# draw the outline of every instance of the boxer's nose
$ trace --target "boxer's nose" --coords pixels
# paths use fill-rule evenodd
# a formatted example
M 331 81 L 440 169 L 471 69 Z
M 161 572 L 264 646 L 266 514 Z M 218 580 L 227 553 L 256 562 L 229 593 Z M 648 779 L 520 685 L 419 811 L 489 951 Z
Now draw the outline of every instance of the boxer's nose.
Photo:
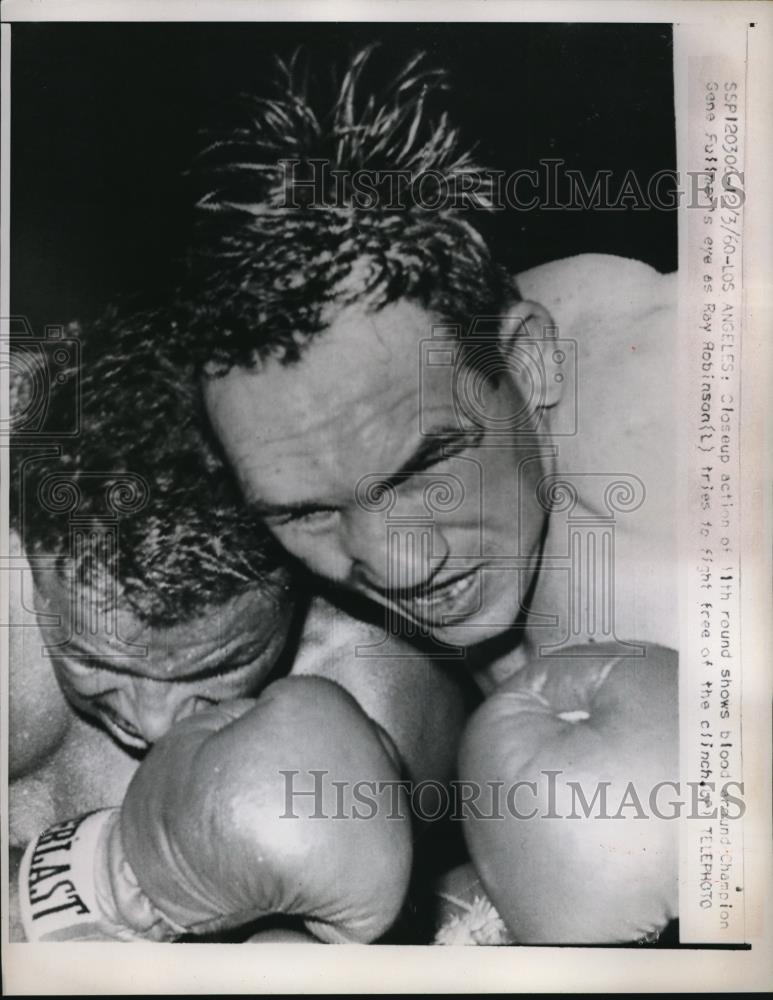
M 363 586 L 379 589 L 386 594 L 404 591 L 427 585 L 439 570 L 448 555 L 448 545 L 441 529 L 433 523 L 388 521 L 376 513 L 357 511 L 348 518 L 345 548 L 351 560 L 350 583 L 356 587 Z

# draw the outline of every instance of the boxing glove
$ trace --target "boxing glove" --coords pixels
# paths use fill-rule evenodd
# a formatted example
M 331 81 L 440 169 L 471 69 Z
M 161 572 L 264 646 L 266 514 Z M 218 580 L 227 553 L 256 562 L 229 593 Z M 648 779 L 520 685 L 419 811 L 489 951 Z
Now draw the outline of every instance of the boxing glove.
M 410 819 L 393 744 L 340 686 L 319 677 L 290 677 L 268 686 L 257 700 L 226 702 L 181 721 L 152 748 L 132 779 L 120 810 L 105 810 L 49 830 L 28 848 L 20 877 L 24 926 L 29 939 L 132 939 L 171 940 L 183 934 L 207 934 L 244 925 L 269 914 L 298 915 L 320 940 L 368 942 L 386 931 L 398 915 L 408 884 L 412 849 Z
M 314 936 L 305 932 L 292 929 L 280 928 L 263 930 L 259 931 L 253 934 L 247 939 L 247 943 L 262 944 L 278 944 L 282 943 L 301 944 L 321 944 L 320 940 Z
M 643 658 L 622 658 L 600 645 L 575 649 L 560 657 L 536 659 L 495 691 L 472 716 L 460 748 L 460 778 L 480 790 L 481 802 L 464 816 L 464 832 L 472 860 L 492 903 L 518 943 L 587 944 L 653 940 L 678 913 L 678 827 L 673 808 L 674 784 L 679 781 L 677 653 L 651 645 Z

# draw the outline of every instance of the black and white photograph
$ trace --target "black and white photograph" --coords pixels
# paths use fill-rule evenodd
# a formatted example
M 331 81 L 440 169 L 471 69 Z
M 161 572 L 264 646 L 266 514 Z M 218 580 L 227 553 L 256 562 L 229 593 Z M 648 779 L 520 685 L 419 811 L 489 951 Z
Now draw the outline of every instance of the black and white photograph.
M 762 500 L 742 444 L 759 422 L 750 375 L 764 378 L 745 310 L 747 80 L 732 44 L 755 27 L 733 23 L 722 57 L 680 58 L 692 38 L 673 18 L 552 20 L 263 20 L 257 3 L 243 20 L 17 20 L 5 25 L 2 412 L 4 641 L 7 645 L 4 802 L 5 951 L 21 969 L 42 945 L 103 943 L 122 969 L 120 992 L 133 992 L 132 954 L 109 945 L 152 943 L 181 968 L 201 945 L 233 948 L 248 993 L 270 988 L 249 974 L 271 955 L 284 966 L 328 960 L 317 944 L 374 945 L 371 989 L 388 989 L 392 948 L 444 962 L 500 962 L 506 990 L 518 991 L 518 961 L 618 962 L 606 980 L 620 988 L 628 961 L 687 970 L 699 953 L 739 971 L 762 957 L 757 909 L 770 862 L 753 855 L 763 786 L 749 773 L 745 705 L 757 690 L 744 627 L 766 600 L 741 554 Z M 444 979 L 445 990 L 475 990 L 475 980 Z

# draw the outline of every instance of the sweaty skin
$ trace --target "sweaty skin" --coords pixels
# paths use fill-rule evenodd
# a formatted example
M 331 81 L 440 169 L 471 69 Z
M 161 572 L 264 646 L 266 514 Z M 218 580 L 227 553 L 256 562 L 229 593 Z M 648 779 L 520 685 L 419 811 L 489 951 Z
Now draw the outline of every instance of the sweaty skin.
M 402 565 L 397 595 L 385 570 L 385 515 L 375 504 L 368 510 L 352 502 L 358 482 L 396 472 L 430 434 L 423 433 L 418 343 L 431 334 L 431 319 L 404 304 L 378 318 L 351 314 L 308 349 L 329 360 L 308 369 L 314 378 L 298 381 L 299 370 L 289 366 L 284 379 L 238 369 L 207 384 L 209 413 L 248 497 L 259 508 L 304 502 L 306 511 L 267 515 L 267 522 L 286 547 L 319 573 L 413 620 L 428 621 L 436 637 L 466 645 L 507 632 L 519 613 L 541 551 L 559 569 L 541 568 L 529 606 L 532 613 L 508 650 L 475 671 L 482 689 L 489 692 L 522 667 L 538 644 L 565 640 L 570 606 L 566 566 L 569 511 L 551 514 L 544 537 L 545 513 L 533 499 L 541 476 L 554 471 L 573 475 L 579 496 L 572 514 L 607 515 L 597 489 L 601 476 L 634 475 L 645 485 L 646 497 L 636 509 L 615 515 L 614 634 L 677 648 L 673 474 L 664 464 L 676 419 L 671 411 L 675 326 L 675 276 L 661 276 L 641 262 L 588 254 L 538 267 L 517 277 L 522 296 L 539 307 L 525 326 L 533 337 L 549 319 L 561 338 L 577 342 L 577 391 L 539 400 L 533 419 L 542 431 L 573 426 L 575 431 L 550 439 L 548 452 L 533 460 L 463 432 L 430 468 L 462 484 L 463 503 L 435 517 L 435 548 Z M 53 680 L 51 662 L 39 656 L 40 640 L 33 629 L 11 629 L 11 642 L 24 643 L 21 655 L 12 651 L 11 728 L 11 824 L 20 844 L 54 819 L 118 801 L 136 765 L 101 729 L 77 718 Z M 347 686 L 358 699 L 373 698 L 379 708 L 362 704 L 416 764 L 433 748 L 444 754 L 463 712 L 436 706 L 447 676 L 425 660 L 417 675 L 415 658 L 374 660 L 370 678 L 363 658 L 327 653 L 319 637 L 332 636 L 332 648 L 351 653 L 362 628 L 322 605 L 309 619 L 295 670 L 327 676 Z M 454 616 L 437 615 L 422 597 L 421 587 L 439 584 L 451 590 L 463 571 L 473 579 L 467 592 L 449 599 Z M 399 483 L 397 514 L 423 512 L 424 483 L 415 474 Z M 491 417 L 506 417 L 519 403 L 518 386 L 505 384 L 483 400 Z M 452 394 L 433 381 L 431 432 L 455 417 Z M 577 644 L 597 637 L 587 591 L 581 597 Z M 517 550 L 525 563 L 519 573 L 492 565 L 492 556 Z M 25 609 L 32 607 L 31 574 L 25 573 Z M 404 519 L 396 538 L 407 538 Z M 402 720 L 408 733 L 393 733 Z M 100 783 L 107 774 L 114 787 Z
M 207 659 L 204 639 L 209 631 L 216 636 L 207 661 L 216 668 L 218 654 L 225 672 L 192 682 L 164 676 L 170 671 L 188 673 L 193 668 L 179 633 L 177 647 L 169 641 L 169 630 L 150 633 L 151 655 L 140 661 L 145 673 L 131 659 L 114 659 L 112 671 L 89 666 L 89 660 L 65 662 L 46 656 L 43 647 L 63 638 L 50 613 L 37 624 L 31 609 L 46 604 L 34 591 L 33 576 L 16 536 L 11 537 L 15 563 L 11 591 L 11 637 L 9 778 L 11 846 L 22 847 L 48 825 L 80 813 L 120 803 L 142 755 L 144 743 L 161 735 L 161 723 L 149 696 L 154 692 L 169 726 L 187 714 L 215 701 L 257 694 L 273 669 L 282 645 L 267 657 L 257 649 L 267 634 L 265 627 L 247 635 L 248 620 L 237 614 L 235 621 L 244 625 L 230 643 L 226 641 L 234 616 L 214 616 L 211 628 L 197 631 L 200 642 L 189 644 Z M 327 677 L 347 689 L 393 741 L 410 776 L 418 781 L 428 778 L 449 780 L 466 711 L 461 689 L 451 673 L 392 639 L 383 645 L 384 634 L 317 597 L 307 613 L 295 658 L 283 668 L 288 673 Z M 230 672 L 222 649 L 252 653 L 245 667 Z M 123 634 L 148 640 L 139 623 L 130 619 Z M 62 682 L 71 700 L 62 693 Z
M 424 626 L 437 639 L 467 647 L 501 636 L 507 652 L 477 664 L 476 679 L 487 692 L 525 664 L 537 645 L 636 638 L 675 648 L 678 644 L 674 566 L 675 469 L 669 466 L 674 423 L 672 382 L 675 365 L 675 275 L 661 275 L 643 263 L 604 255 L 584 255 L 540 266 L 516 278 L 524 301 L 515 303 L 500 325 L 500 348 L 509 361 L 496 383 L 457 379 L 449 362 L 429 366 L 422 353 L 437 319 L 405 300 L 371 314 L 353 306 L 340 311 L 294 365 L 271 360 L 204 380 L 209 416 L 239 479 L 246 498 L 285 547 L 317 573 Z M 601 620 L 601 553 L 591 561 L 579 594 L 569 586 L 569 518 L 602 518 L 602 530 L 614 525 L 614 566 L 603 582 L 615 621 Z M 539 488 L 551 474 L 568 480 L 577 497 L 572 510 L 539 500 Z M 545 333 L 559 342 L 541 351 L 544 379 L 524 357 L 524 342 L 543 341 Z M 433 480 L 448 491 L 450 501 L 428 513 L 427 487 Z M 515 419 L 519 434 L 500 433 Z
M 571 521 L 590 517 L 598 527 L 600 519 L 614 524 L 613 597 L 614 634 L 618 639 L 657 644 L 673 649 L 679 648 L 678 598 L 676 572 L 677 534 L 676 456 L 671 444 L 677 420 L 675 383 L 678 354 L 676 345 L 677 273 L 663 275 L 641 262 L 591 253 L 538 267 L 517 276 L 522 295 L 539 300 L 551 314 L 561 338 L 569 338 L 577 344 L 576 421 L 565 418 L 573 400 L 566 392 L 557 408 L 546 413 L 553 426 L 567 427 L 573 423 L 577 432 L 552 439 L 558 445 L 553 472 L 576 486 L 579 500 L 571 510 L 551 513 L 543 554 L 558 569 L 542 569 L 537 579 L 523 642 L 516 651 L 491 662 L 480 676 L 488 692 L 530 660 L 537 647 L 564 641 L 573 606 L 566 567 Z M 572 643 L 609 641 L 603 633 L 600 607 L 601 587 L 585 583 L 579 588 Z M 604 491 L 614 481 L 632 481 L 638 479 L 636 500 L 626 509 L 626 486 L 617 494 L 618 510 L 607 508 Z M 559 609 L 559 625 L 552 626 L 541 616 L 554 615 Z M 600 550 L 595 551 L 597 585 L 600 573 Z
M 467 647 L 476 679 L 486 695 L 460 766 L 460 777 L 478 787 L 532 775 L 511 756 L 520 728 L 504 688 L 551 646 L 587 648 L 596 641 L 612 656 L 624 641 L 678 648 L 675 526 L 674 377 L 676 366 L 676 275 L 663 276 L 640 262 L 588 254 L 539 267 L 517 277 L 522 299 L 500 323 L 499 349 L 510 362 L 488 383 L 451 365 L 447 343 L 429 366 L 423 353 L 437 319 L 410 302 L 397 302 L 374 314 L 352 307 L 340 312 L 293 366 L 270 360 L 253 369 L 237 368 L 204 384 L 211 421 L 248 499 L 286 549 L 321 575 L 428 627 L 435 638 Z M 465 831 L 472 858 L 517 939 L 550 941 L 554 925 L 525 927 L 516 906 L 520 886 L 508 883 L 524 843 L 513 823 L 478 824 L 491 843 L 471 823 Z M 534 841 L 521 861 L 527 876 L 539 874 L 528 902 L 555 907 L 558 892 L 541 892 L 563 863 L 571 870 L 580 856 L 577 906 L 562 913 L 564 920 L 585 919 L 583 863 L 605 853 L 596 828 L 589 823 L 587 849 L 578 854 L 560 828 L 552 851 L 537 824 L 527 828 Z M 619 733 L 620 747 L 604 735 L 613 765 L 649 780 L 648 767 L 663 754 L 661 773 L 674 774 L 676 729 L 672 713 L 645 713 L 645 723 Z M 654 843 L 643 830 L 631 877 L 611 884 L 626 887 L 619 902 L 636 927 L 613 930 L 631 937 L 663 927 L 674 908 L 657 905 L 655 919 L 644 905 L 659 883 L 650 877 L 652 862 L 671 890 L 676 882 L 672 853 L 659 866 Z M 560 940 L 616 940 L 605 926 L 585 926 L 580 937 L 565 926 Z M 560 741 L 550 746 L 549 762 L 568 770 L 577 764 Z M 446 488 L 447 502 L 428 511 L 427 475 Z M 524 352 L 541 347 L 542 371 L 531 370 Z M 632 771 L 624 754 L 637 746 L 644 770 Z M 502 734 L 491 729 L 491 713 L 502 705 Z M 480 419 L 459 420 L 462 400 Z M 517 416 L 519 435 L 500 433 Z M 652 739 L 646 721 L 661 737 L 650 753 Z M 588 781 L 604 773 L 594 760 Z M 523 747 L 527 761 L 537 748 Z M 644 690 L 656 675 L 645 673 Z

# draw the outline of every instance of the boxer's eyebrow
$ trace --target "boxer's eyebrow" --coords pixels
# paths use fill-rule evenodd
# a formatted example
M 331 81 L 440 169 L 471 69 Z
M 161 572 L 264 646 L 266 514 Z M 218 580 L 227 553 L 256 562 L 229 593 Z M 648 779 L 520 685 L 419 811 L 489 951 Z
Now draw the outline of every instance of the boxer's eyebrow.
M 480 443 L 486 431 L 481 428 L 462 430 L 456 427 L 441 427 L 426 432 L 413 453 L 399 468 L 396 472 L 383 475 L 383 483 L 388 486 L 396 486 L 405 481 L 415 474 Z M 314 501 L 301 501 L 277 504 L 256 499 L 248 502 L 248 508 L 252 514 L 259 518 L 278 517 L 302 517 L 306 515 L 336 509 L 336 502 Z
M 384 477 L 384 483 L 393 486 L 398 485 L 415 474 L 426 470 L 441 461 L 480 443 L 484 433 L 480 428 L 464 430 L 444 427 L 425 432 L 424 437 L 414 452 L 395 473 Z
M 235 673 L 251 665 L 259 655 L 240 663 L 234 663 L 229 659 L 222 663 L 215 663 L 192 672 L 175 674 L 171 676 L 158 677 L 154 676 L 149 679 L 172 683 L 177 682 L 187 683 Z
M 217 661 L 199 669 L 184 673 L 176 673 L 172 675 L 141 669 L 148 664 L 148 657 L 136 657 L 136 666 L 118 665 L 115 660 L 127 659 L 126 654 L 116 655 L 115 659 L 97 654 L 92 655 L 84 653 L 76 656 L 69 655 L 67 659 L 78 664 L 84 665 L 90 669 L 103 671 L 110 674 L 137 677 L 162 683 L 185 682 L 193 682 L 217 676 L 235 673 L 255 663 L 265 651 L 268 642 L 254 655 L 244 655 L 241 651 L 221 662 Z
M 184 682 L 182 683 L 194 682 L 222 675 L 233 674 L 251 665 L 260 655 L 254 657 L 243 662 L 235 663 L 230 659 L 220 663 L 216 662 L 200 669 L 184 673 L 167 674 L 144 671 L 140 669 L 128 669 L 111 665 L 109 661 L 97 661 L 93 664 L 102 670 L 115 674 L 120 674 L 163 683 Z

